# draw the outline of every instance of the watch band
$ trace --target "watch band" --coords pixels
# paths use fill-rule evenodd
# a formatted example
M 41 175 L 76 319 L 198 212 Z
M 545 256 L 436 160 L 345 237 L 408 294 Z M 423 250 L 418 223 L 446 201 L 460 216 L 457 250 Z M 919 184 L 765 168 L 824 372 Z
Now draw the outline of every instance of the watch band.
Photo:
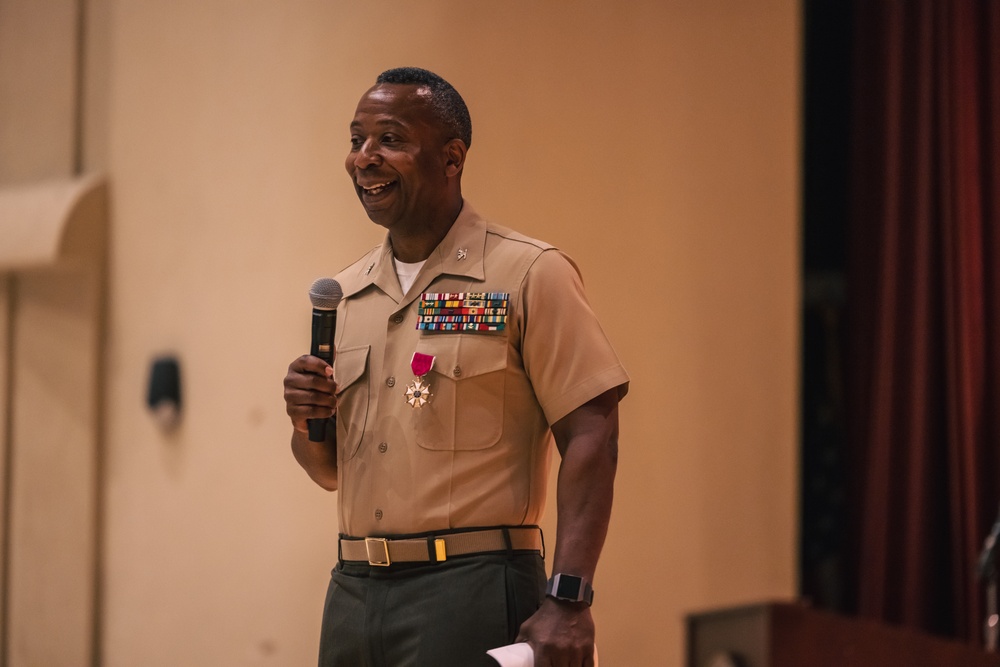
M 593 603 L 594 592 L 590 582 L 583 578 L 572 574 L 556 573 L 546 583 L 546 595 L 558 599 L 576 602 L 585 602 L 589 607 Z

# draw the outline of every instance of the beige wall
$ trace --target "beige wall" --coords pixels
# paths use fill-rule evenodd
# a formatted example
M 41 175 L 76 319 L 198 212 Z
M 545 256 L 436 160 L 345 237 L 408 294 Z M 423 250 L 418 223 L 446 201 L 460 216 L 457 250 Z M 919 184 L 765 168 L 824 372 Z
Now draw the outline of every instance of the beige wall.
M 84 164 L 111 174 L 111 304 L 107 353 L 103 645 L 104 665 L 312 665 L 327 574 L 335 559 L 335 497 L 313 487 L 291 458 L 279 385 L 288 361 L 308 345 L 308 285 L 316 276 L 332 274 L 381 238 L 354 198 L 342 166 L 353 105 L 380 70 L 405 63 L 429 67 L 452 81 L 471 106 L 476 134 L 466 172 L 466 195 L 488 216 L 565 248 L 583 268 L 592 299 L 634 380 L 622 410 L 621 461 L 613 525 L 596 584 L 599 641 L 604 665 L 682 665 L 682 615 L 693 610 L 795 593 L 799 14 L 793 0 L 473 3 L 454 0 L 382 3 L 89 0 Z M 159 433 L 143 406 L 149 361 L 161 351 L 175 351 L 183 362 L 186 415 L 179 432 Z

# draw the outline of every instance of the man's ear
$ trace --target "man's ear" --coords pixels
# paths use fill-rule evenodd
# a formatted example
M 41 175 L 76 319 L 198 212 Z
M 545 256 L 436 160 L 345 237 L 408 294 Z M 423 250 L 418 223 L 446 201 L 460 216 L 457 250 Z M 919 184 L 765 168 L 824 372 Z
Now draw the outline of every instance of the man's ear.
M 446 143 L 443 150 L 446 158 L 446 175 L 451 178 L 461 173 L 463 168 L 467 152 L 467 146 L 461 139 L 455 138 Z

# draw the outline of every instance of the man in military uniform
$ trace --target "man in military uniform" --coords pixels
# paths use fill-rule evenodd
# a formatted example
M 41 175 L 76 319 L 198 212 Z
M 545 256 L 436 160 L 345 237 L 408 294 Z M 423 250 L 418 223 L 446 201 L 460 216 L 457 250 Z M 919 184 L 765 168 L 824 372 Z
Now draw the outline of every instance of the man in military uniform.
M 472 136 L 467 106 L 451 85 L 426 69 L 402 68 L 384 72 L 362 97 L 350 127 L 351 144 L 345 165 L 368 217 L 388 231 L 384 242 L 336 276 L 345 294 L 338 308 L 334 364 L 306 355 L 292 362 L 285 380 L 285 401 L 293 426 L 292 449 L 296 459 L 320 487 L 339 491 L 340 553 L 326 597 L 319 664 L 341 667 L 471 666 L 495 664 L 485 650 L 516 641 L 530 642 L 538 665 L 568 667 L 593 666 L 592 581 L 609 522 L 617 457 L 618 403 L 628 389 L 628 377 L 587 302 L 577 267 L 557 249 L 481 218 L 461 195 L 461 177 Z M 551 440 L 561 455 L 551 579 L 546 581 L 539 521 L 543 509 Z M 309 441 L 307 419 L 331 419 L 324 442 Z

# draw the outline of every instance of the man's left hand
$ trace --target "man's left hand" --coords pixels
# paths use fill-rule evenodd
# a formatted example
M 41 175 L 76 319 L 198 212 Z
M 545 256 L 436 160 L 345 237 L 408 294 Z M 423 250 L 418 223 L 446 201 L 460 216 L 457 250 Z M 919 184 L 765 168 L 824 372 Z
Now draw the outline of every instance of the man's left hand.
M 564 601 L 546 597 L 539 610 L 522 624 L 517 640 L 530 642 L 535 655 L 534 667 L 593 667 L 595 627 L 590 608 L 585 603 Z

